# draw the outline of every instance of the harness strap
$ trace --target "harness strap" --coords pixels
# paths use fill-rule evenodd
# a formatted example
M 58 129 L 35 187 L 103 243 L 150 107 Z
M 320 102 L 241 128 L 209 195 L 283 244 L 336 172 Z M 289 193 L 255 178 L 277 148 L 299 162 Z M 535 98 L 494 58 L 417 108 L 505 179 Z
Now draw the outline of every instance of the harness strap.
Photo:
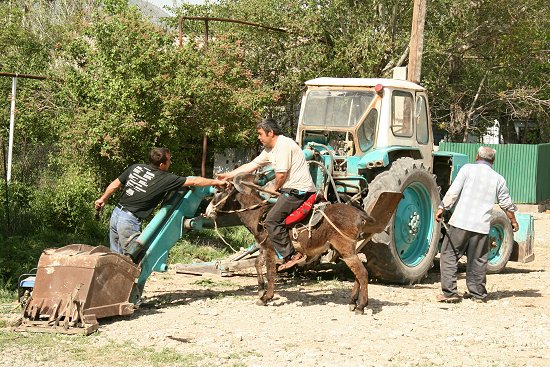
M 346 235 L 338 228 L 334 225 L 334 224 L 324 212 L 325 211 L 321 211 L 321 213 L 323 216 L 334 229 L 342 236 L 346 239 L 353 242 L 355 242 L 357 241 L 353 239 Z
M 303 227 L 300 229 L 296 228 L 301 224 L 295 225 L 297 226 L 292 227 L 292 238 L 297 241 L 300 234 L 305 231 L 308 231 L 308 237 L 311 238 L 311 226 L 300 225 Z

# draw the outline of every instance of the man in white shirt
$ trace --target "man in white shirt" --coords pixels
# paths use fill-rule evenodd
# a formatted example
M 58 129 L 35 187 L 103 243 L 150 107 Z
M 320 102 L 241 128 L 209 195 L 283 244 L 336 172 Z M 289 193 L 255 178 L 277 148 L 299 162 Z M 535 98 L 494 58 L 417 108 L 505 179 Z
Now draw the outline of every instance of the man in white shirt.
M 295 141 L 285 136 L 281 135 L 281 131 L 275 119 L 265 119 L 257 124 L 258 138 L 265 148 L 258 157 L 230 172 L 218 174 L 217 178 L 223 180 L 230 179 L 240 173 L 250 173 L 267 164 L 271 164 L 275 172 L 275 180 L 273 189 L 282 192 L 276 202 L 267 215 L 265 222 L 265 227 L 276 251 L 284 259 L 284 263 L 277 269 L 280 271 L 288 269 L 305 260 L 304 255 L 295 251 L 284 223 L 286 217 L 301 205 L 316 189 L 310 174 L 309 169 L 302 150 Z
M 519 229 L 514 212 L 518 210 L 511 200 L 505 179 L 491 168 L 495 159 L 496 150 L 483 146 L 478 149 L 475 164 L 467 164 L 461 168 L 435 214 L 435 220 L 441 221 L 444 210 L 448 210 L 456 203 L 453 213 L 449 222 L 449 228 L 442 245 L 440 257 L 440 266 L 442 294 L 437 296 L 437 300 L 441 302 L 457 302 L 461 300 L 457 292 L 457 271 L 459 259 L 466 253 L 467 259 L 467 266 L 466 281 L 469 293 L 464 294 L 464 298 L 472 298 L 477 301 L 485 302 L 487 297 L 486 282 L 486 274 L 489 245 L 490 220 L 495 199 L 510 220 L 514 232 Z

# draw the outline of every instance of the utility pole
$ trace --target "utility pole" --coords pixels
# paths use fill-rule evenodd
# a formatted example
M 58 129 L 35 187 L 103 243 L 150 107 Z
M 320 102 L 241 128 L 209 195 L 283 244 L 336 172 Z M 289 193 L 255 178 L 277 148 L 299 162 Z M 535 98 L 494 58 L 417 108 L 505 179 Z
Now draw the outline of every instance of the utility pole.
M 426 12 L 426 0 L 414 0 L 411 33 L 409 46 L 409 63 L 407 69 L 407 80 L 417 83 L 420 83 L 424 37 L 424 28 Z

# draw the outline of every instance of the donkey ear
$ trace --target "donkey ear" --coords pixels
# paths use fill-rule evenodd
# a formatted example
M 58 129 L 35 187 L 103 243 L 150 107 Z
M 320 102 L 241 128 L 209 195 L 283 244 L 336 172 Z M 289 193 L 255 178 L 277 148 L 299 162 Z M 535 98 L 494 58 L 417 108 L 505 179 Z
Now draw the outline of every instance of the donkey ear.
M 249 186 L 248 185 L 244 185 L 243 182 L 247 182 L 244 180 L 251 175 L 245 173 L 241 173 L 234 176 L 233 181 L 232 179 L 233 184 L 239 193 L 246 194 L 251 194 L 253 189 Z

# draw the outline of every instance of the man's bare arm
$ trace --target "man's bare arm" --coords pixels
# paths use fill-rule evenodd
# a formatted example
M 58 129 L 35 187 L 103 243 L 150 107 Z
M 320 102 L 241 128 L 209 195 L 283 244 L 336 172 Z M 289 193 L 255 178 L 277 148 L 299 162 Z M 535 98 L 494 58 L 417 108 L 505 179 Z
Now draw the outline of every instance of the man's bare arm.
M 260 167 L 255 163 L 251 162 L 248 163 L 244 164 L 237 168 L 231 171 L 217 174 L 216 177 L 220 180 L 227 180 L 231 179 L 235 176 L 240 173 L 250 173 L 254 171 Z
M 227 182 L 222 180 L 216 179 L 212 179 L 201 177 L 187 177 L 185 182 L 182 186 L 197 186 L 201 187 L 208 186 L 220 186 L 220 187 L 224 186 L 228 183 Z
M 275 175 L 275 181 L 273 189 L 274 190 L 276 191 L 280 189 L 286 181 L 288 177 L 288 172 L 276 172 Z
M 117 178 L 109 184 L 104 193 L 99 199 L 95 201 L 95 206 L 96 210 L 99 210 L 103 208 L 108 200 L 109 197 L 122 186 L 122 185 L 121 181 Z

